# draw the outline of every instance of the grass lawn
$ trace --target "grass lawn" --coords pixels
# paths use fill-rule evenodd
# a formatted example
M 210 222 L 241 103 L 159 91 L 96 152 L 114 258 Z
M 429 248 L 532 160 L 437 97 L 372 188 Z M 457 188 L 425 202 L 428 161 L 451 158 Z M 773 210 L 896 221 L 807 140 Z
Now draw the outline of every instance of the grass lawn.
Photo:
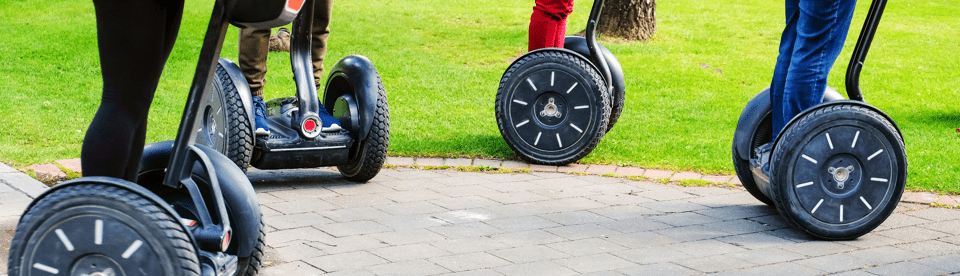
M 376 64 L 387 90 L 391 111 L 392 133 L 390 155 L 418 156 L 517 158 L 500 136 L 493 113 L 497 84 L 509 61 L 525 52 L 527 25 L 533 1 L 499 0 L 477 1 L 456 0 L 358 1 L 336 1 L 326 68 L 347 54 L 363 54 Z M 777 2 L 755 0 L 717 1 L 661 1 L 657 8 L 658 32 L 651 41 L 622 44 L 606 43 L 624 66 L 627 88 L 626 108 L 619 122 L 594 151 L 580 162 L 638 166 L 642 167 L 732 173 L 730 146 L 737 119 L 747 101 L 770 82 L 782 21 L 783 7 Z M 93 4 L 89 1 L 58 1 L 54 4 L 34 1 L 0 1 L 0 84 L 0 161 L 19 166 L 79 157 L 82 139 L 99 102 L 101 83 L 99 72 Z M 860 81 L 867 100 L 891 115 L 904 133 L 910 165 L 908 188 L 960 194 L 960 77 L 960 7 L 952 0 L 903 0 L 890 2 Z M 165 70 L 151 112 L 148 141 L 173 140 L 213 1 L 188 0 L 179 38 Z M 271 53 L 267 98 L 292 95 L 293 89 L 287 54 Z M 860 0 L 846 48 L 831 75 L 830 84 L 843 92 L 843 74 L 869 2 Z M 570 18 L 568 32 L 581 31 L 592 2 L 580 0 Z M 232 27 L 222 54 L 235 59 L 237 29 Z

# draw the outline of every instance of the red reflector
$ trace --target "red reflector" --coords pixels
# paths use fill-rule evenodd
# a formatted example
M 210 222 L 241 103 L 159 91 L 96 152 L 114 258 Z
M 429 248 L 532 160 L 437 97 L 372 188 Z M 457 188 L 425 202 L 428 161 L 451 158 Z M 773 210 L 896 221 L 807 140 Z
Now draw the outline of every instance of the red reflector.
M 304 0 L 288 0 L 287 4 L 287 8 L 298 12 L 301 8 L 303 3 L 304 3 Z
M 227 232 L 224 237 L 222 244 L 222 250 L 225 251 L 226 251 L 229 245 L 230 239 L 230 234 L 231 233 Z
M 309 132 L 313 132 L 316 128 L 316 122 L 313 120 L 307 120 L 304 124 L 304 129 Z

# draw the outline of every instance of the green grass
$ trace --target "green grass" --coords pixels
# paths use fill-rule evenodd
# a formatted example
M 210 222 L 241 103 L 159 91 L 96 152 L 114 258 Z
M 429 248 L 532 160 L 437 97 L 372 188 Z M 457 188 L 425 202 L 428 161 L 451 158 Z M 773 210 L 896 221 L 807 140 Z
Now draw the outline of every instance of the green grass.
M 373 60 L 385 83 L 391 110 L 391 154 L 411 156 L 517 158 L 498 133 L 493 112 L 498 81 L 511 60 L 525 52 L 527 25 L 533 1 L 412 0 L 408 1 L 361 0 L 336 2 L 326 69 L 347 54 L 363 54 Z M 658 33 L 651 41 L 608 45 L 622 63 L 627 79 L 626 107 L 619 123 L 582 162 L 731 174 L 730 145 L 737 118 L 749 98 L 769 84 L 782 24 L 782 6 L 765 0 L 709 1 L 677 0 L 658 3 Z M 59 1 L 55 3 L 0 0 L 0 50 L 0 93 L 4 98 L 0 103 L 0 160 L 20 166 L 78 157 L 82 138 L 99 102 L 101 88 L 92 2 L 86 1 Z M 950 1 L 890 1 L 861 78 L 862 87 L 868 101 L 893 117 L 903 132 L 910 163 L 909 189 L 960 193 L 960 114 L 960 39 L 960 6 Z M 150 115 L 148 142 L 173 139 L 213 1 L 189 0 L 179 38 L 162 77 Z M 286 54 L 270 53 L 267 98 L 293 95 L 293 88 Z M 843 91 L 843 73 L 869 1 L 860 1 L 848 42 L 831 75 L 829 84 Z M 581 31 L 592 1 L 578 1 L 567 30 L 571 33 Z M 231 27 L 222 55 L 236 58 L 236 29 Z

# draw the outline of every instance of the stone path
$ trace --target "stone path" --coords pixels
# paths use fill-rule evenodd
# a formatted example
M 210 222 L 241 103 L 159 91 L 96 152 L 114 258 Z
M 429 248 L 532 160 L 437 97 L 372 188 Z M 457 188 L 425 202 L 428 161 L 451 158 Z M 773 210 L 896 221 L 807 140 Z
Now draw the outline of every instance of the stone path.
M 502 174 L 397 168 L 383 170 L 373 181 L 363 184 L 348 182 L 331 169 L 265 171 L 253 170 L 248 174 L 257 191 L 267 226 L 267 250 L 263 275 L 641 275 L 767 275 L 775 273 L 789 275 L 940 275 L 960 273 L 960 210 L 901 202 L 897 212 L 876 230 L 856 240 L 837 242 L 818 241 L 787 224 L 773 209 L 763 205 L 742 189 L 717 187 L 685 187 L 619 178 L 549 172 Z M 0 254 L 7 254 L 2 232 L 16 219 L 31 196 L 21 189 L 13 189 L 20 203 L 0 199 Z M 0 171 L 0 181 L 9 186 L 8 175 Z

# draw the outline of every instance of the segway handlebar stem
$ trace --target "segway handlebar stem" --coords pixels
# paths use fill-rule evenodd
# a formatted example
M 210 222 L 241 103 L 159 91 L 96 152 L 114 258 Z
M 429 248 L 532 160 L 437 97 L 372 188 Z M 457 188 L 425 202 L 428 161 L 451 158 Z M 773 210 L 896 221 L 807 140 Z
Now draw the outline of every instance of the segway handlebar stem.
M 595 0 L 592 7 L 587 23 L 585 37 L 586 35 L 587 46 L 593 59 L 598 60 L 596 65 L 603 75 L 605 80 L 607 80 L 607 89 L 608 93 L 612 93 L 612 79 L 610 69 L 604 56 L 600 52 L 598 43 L 596 39 L 596 30 L 605 0 Z
M 318 118 L 319 114 L 319 102 L 316 84 L 314 81 L 314 70 L 312 61 L 312 45 L 311 45 L 313 18 L 315 1 L 310 0 L 304 3 L 300 13 L 293 23 L 293 30 L 291 40 L 290 54 L 292 70 L 294 75 L 299 103 L 300 116 L 297 123 L 301 123 L 308 118 Z M 306 137 L 312 136 L 305 133 L 301 128 L 296 128 Z
M 859 86 L 859 79 L 862 68 L 871 44 L 877 29 L 886 4 L 888 0 L 873 0 L 861 31 L 846 72 L 845 85 L 850 100 L 865 101 Z

